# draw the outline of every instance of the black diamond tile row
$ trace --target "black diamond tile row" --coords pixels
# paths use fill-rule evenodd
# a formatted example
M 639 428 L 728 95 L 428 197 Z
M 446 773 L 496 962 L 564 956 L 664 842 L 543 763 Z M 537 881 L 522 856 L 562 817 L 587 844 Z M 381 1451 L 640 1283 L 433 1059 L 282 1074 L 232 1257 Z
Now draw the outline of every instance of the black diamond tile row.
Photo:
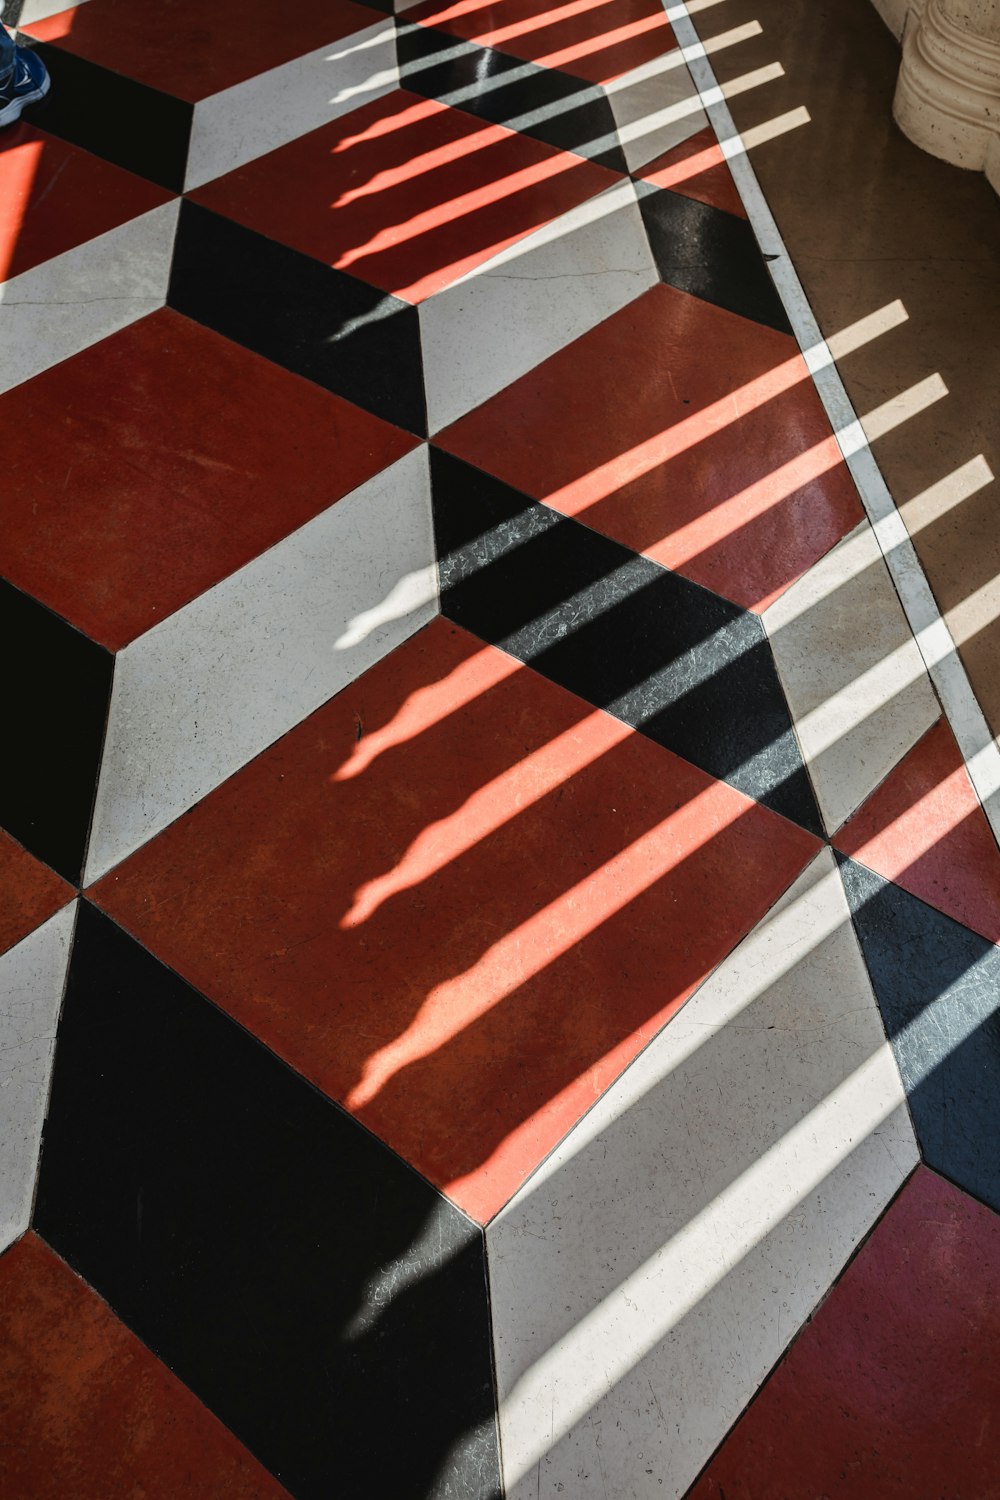
M 427 423 L 417 308 L 300 252 L 273 241 L 187 200 L 181 208 L 167 304 L 190 318 L 412 433 L 426 435 Z
M 36 1230 L 299 1500 L 369 1500 L 376 1495 L 402 1500 L 495 1500 L 500 1490 L 483 1233 L 414 1171 L 85 900 L 81 906 L 59 1036 L 35 1217 Z
M 1000 948 L 854 860 L 838 854 L 841 873 L 861 947 L 906 1092 L 921 1152 L 927 1163 L 1000 1213 Z
M 444 615 L 715 776 L 822 837 L 822 825 L 763 627 L 758 617 L 571 519 L 567 519 L 460 460 L 431 447 L 432 485 Z
M 6 646 L 5 689 L 9 727 L 6 736 L 5 774 L 0 780 L 0 824 L 32 853 L 73 884 L 80 882 L 99 770 L 113 675 L 113 655 L 44 606 L 5 580 L 0 580 L 0 635 Z
M 569 76 L 401 19 L 397 21 L 397 48 L 401 87 L 563 150 L 571 152 L 626 175 L 627 169 L 610 104 L 602 88 Z
M 51 76 L 51 89 L 46 99 L 32 109 L 31 122 L 49 133 L 176 193 L 183 190 L 194 111 L 194 105 L 106 68 L 52 44 L 36 41 L 26 35 L 22 40 L 43 58 Z

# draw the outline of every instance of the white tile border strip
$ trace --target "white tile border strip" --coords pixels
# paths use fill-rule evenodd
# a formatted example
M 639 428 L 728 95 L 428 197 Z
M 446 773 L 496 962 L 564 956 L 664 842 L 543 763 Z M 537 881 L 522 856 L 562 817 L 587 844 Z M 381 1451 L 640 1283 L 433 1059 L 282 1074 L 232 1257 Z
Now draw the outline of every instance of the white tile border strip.
M 898 509 L 882 475 L 769 208 L 706 51 L 698 35 L 685 0 L 665 5 L 666 13 L 698 91 L 703 106 L 717 134 L 753 228 L 765 254 L 777 257 L 769 262 L 770 271 L 870 521 L 913 634 L 995 836 L 1000 842 L 1000 748 L 992 735 Z

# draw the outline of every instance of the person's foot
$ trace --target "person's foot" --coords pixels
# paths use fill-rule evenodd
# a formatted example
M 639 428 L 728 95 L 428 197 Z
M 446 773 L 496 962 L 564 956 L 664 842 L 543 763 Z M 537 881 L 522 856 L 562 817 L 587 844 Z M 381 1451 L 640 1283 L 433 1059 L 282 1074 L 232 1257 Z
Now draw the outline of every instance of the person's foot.
M 13 123 L 19 118 L 24 107 L 40 100 L 47 94 L 50 84 L 49 75 L 43 60 L 29 48 L 17 47 L 11 76 L 0 88 L 0 128 Z

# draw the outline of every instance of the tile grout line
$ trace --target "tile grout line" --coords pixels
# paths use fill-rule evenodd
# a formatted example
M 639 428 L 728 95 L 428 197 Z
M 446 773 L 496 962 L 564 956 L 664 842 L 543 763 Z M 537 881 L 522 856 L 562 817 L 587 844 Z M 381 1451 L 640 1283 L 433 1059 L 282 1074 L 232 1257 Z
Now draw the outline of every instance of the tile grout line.
M 769 260 L 768 267 L 865 510 L 929 676 L 960 749 L 967 770 L 995 837 L 1000 843 L 1000 750 L 977 700 L 948 625 L 939 608 L 903 520 L 872 451 L 774 219 L 685 0 L 664 0 L 665 9 L 702 103 L 719 140 L 755 234 Z

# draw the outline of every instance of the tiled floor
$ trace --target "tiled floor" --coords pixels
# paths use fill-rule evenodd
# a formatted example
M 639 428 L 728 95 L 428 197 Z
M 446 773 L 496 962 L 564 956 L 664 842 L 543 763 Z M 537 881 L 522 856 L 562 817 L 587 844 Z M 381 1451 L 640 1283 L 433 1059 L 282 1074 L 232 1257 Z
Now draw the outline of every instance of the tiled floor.
M 198 1496 L 365 1500 L 680 1500 L 1000 1496 L 1000 1431 L 993 1346 L 999 1278 L 1000 853 L 708 115 L 660 0 L 427 0 L 413 7 L 303 0 L 279 18 L 261 4 L 93 0 L 58 15 L 29 0 L 21 23 L 50 63 L 52 98 L 0 141 L 0 405 L 8 463 L 0 568 L 11 731 L 0 795 L 0 1347 L 0 1491 L 14 1500 Z
M 1000 365 L 1000 201 L 980 174 L 955 169 L 914 147 L 891 122 L 892 99 L 899 67 L 899 48 L 869 0 L 719 0 L 697 19 L 706 40 L 719 33 L 739 40 L 712 49 L 712 61 L 739 128 L 754 142 L 749 154 L 825 335 L 861 328 L 840 361 L 843 376 L 995 735 L 1000 732 L 1000 429 L 997 413 Z

